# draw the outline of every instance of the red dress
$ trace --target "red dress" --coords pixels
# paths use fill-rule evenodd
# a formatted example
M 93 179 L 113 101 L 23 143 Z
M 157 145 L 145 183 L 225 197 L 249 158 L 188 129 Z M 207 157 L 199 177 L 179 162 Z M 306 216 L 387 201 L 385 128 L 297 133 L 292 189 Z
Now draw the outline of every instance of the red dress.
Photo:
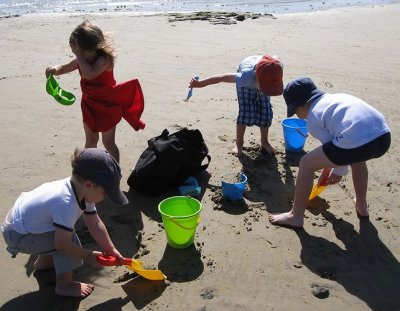
M 116 126 L 123 117 L 135 130 L 143 129 L 146 125 L 140 118 L 144 108 L 144 98 L 139 81 L 135 79 L 118 84 L 117 85 L 112 71 L 105 71 L 100 75 L 92 79 L 81 78 L 80 82 L 82 93 L 81 107 L 83 116 L 83 122 L 94 132 L 104 132 L 109 130 Z

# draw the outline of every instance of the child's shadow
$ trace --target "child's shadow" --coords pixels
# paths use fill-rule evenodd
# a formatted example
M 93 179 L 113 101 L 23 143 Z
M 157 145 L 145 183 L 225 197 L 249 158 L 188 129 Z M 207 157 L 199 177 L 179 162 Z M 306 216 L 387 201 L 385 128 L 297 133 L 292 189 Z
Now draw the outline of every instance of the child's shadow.
M 297 154 L 295 158 L 283 152 L 276 151 L 275 155 L 270 155 L 263 153 L 259 154 L 255 157 L 251 156 L 251 153 L 245 152 L 238 158 L 242 165 L 244 174 L 248 177 L 248 186 L 245 193 L 246 199 L 253 202 L 264 202 L 268 211 L 274 213 L 284 212 L 289 210 L 291 205 L 291 201 L 294 197 L 295 179 L 292 171 L 291 166 L 298 166 L 299 159 L 303 154 Z
M 161 296 L 167 286 L 164 281 L 150 281 L 140 277 L 137 277 L 122 285 L 122 289 L 123 289 L 127 296 L 123 298 L 121 297 L 116 298 L 112 298 L 106 301 L 87 309 L 89 311 L 120 311 L 128 307 L 123 307 L 132 303 L 135 307 L 135 310 L 140 310 L 147 306 L 147 305 Z
M 355 231 L 353 225 L 342 219 L 337 219 L 333 214 L 326 210 L 322 210 L 321 215 L 332 224 L 336 237 L 345 245 L 344 249 L 332 242 L 320 237 L 311 236 L 304 230 L 295 230 L 302 244 L 301 261 L 308 269 L 321 277 L 332 280 L 340 284 L 351 294 L 362 300 L 373 310 L 400 310 L 398 283 L 400 279 L 400 266 L 398 261 L 380 239 L 377 230 L 372 223 L 367 220 L 360 220 L 360 232 Z
M 96 204 L 96 206 L 99 216 L 105 225 L 110 236 L 113 242 L 124 257 L 133 257 L 140 249 L 143 226 L 142 216 L 140 210 L 130 201 L 128 205 L 122 206 L 113 205 L 108 198 L 100 203 Z M 75 225 L 75 230 L 79 237 L 83 247 L 98 250 L 99 247 L 90 234 L 84 221 L 81 217 Z
M 74 311 L 79 310 L 80 303 L 82 299 L 78 298 L 57 296 L 54 292 L 55 280 L 55 272 L 53 268 L 49 270 L 37 271 L 33 272 L 33 275 L 37 281 L 39 286 L 39 290 L 21 295 L 3 304 L 0 308 L 1 311 L 25 311 L 36 310 L 51 311 L 55 310 L 66 311 Z
M 182 249 L 176 249 L 168 245 L 167 244 L 162 258 L 159 263 L 158 267 L 167 277 L 170 282 L 179 282 L 179 283 L 192 281 L 196 279 L 203 273 L 204 269 L 204 264 L 201 259 L 201 245 L 198 250 L 193 243 L 192 245 L 186 248 Z

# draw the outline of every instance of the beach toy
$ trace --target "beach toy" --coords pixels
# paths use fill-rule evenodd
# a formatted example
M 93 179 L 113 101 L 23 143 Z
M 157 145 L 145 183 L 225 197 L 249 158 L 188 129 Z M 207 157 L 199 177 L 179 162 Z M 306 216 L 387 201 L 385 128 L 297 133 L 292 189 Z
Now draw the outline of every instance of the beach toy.
M 185 196 L 199 196 L 201 192 L 201 187 L 198 186 L 198 184 L 197 180 L 193 177 L 189 177 L 184 183 L 183 185 L 178 188 L 180 195 Z
M 188 92 L 187 97 L 185 101 L 188 101 L 190 97 L 191 97 L 193 92 L 193 88 L 190 88 Z M 194 78 L 195 80 L 199 80 L 199 76 L 195 76 Z
M 307 124 L 306 120 L 302 119 L 294 118 L 288 118 L 281 121 L 283 129 L 285 148 L 286 152 L 302 152 L 308 135 Z
M 325 185 L 321 185 L 315 184 L 313 187 L 308 200 L 310 201 L 316 197 L 325 190 L 326 186 Z
M 327 186 L 328 181 L 330 173 L 330 171 L 329 172 L 326 176 L 322 181 L 323 182 L 319 183 L 317 182 L 313 187 L 308 200 L 310 201 L 316 197 L 324 191 Z
M 55 100 L 61 104 L 66 105 L 72 105 L 75 101 L 75 96 L 71 93 L 67 91 L 62 89 L 53 75 L 50 75 L 47 79 L 46 86 L 46 90 L 49 95 L 53 96 Z
M 247 177 L 246 175 L 242 173 L 237 173 L 231 172 L 222 175 L 221 178 L 222 190 L 223 196 L 230 200 L 239 200 L 243 198 L 243 196 L 247 182 Z
M 104 266 L 110 266 L 125 265 L 129 269 L 149 280 L 163 280 L 167 277 L 159 270 L 147 270 L 142 268 L 142 263 L 144 262 L 128 258 L 123 259 L 122 264 L 116 257 L 112 256 L 105 255 L 101 255 L 96 258 L 98 263 Z
M 195 236 L 196 229 L 200 221 L 200 212 L 202 208 L 201 204 L 197 199 L 187 196 L 176 196 L 165 199 L 159 203 L 158 210 L 162 217 L 163 222 L 168 244 L 172 247 L 179 249 L 187 248 L 193 244 Z

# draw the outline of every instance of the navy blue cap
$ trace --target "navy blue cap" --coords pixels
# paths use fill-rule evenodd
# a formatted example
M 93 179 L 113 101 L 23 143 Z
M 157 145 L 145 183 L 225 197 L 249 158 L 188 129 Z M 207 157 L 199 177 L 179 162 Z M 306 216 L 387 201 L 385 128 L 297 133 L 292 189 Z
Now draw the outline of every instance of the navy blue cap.
M 287 107 L 287 117 L 290 117 L 294 115 L 296 108 L 300 107 L 305 105 L 308 101 L 317 99 L 324 95 L 325 93 L 317 88 L 311 79 L 307 77 L 301 77 L 293 80 L 288 83 L 285 88 L 283 94 Z
M 120 167 L 118 163 L 107 151 L 96 148 L 87 148 L 80 151 L 77 157 L 75 167 L 73 168 L 73 172 L 86 179 L 91 181 L 96 184 L 102 186 L 108 197 L 117 205 L 123 205 L 128 203 L 129 201 L 120 189 L 120 181 L 122 177 Z

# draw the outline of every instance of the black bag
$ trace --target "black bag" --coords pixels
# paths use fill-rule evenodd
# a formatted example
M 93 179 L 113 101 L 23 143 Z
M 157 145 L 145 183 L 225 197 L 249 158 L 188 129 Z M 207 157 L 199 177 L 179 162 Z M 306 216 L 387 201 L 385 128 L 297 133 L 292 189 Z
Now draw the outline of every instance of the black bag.
M 142 193 L 156 196 L 178 187 L 189 177 L 201 171 L 206 170 L 212 158 L 208 154 L 208 149 L 199 130 L 191 130 L 184 128 L 170 135 L 166 128 L 161 135 L 148 140 L 148 147 L 141 155 L 136 164 L 127 181 L 128 185 L 137 191 Z M 208 163 L 202 165 L 203 160 L 207 157 Z

